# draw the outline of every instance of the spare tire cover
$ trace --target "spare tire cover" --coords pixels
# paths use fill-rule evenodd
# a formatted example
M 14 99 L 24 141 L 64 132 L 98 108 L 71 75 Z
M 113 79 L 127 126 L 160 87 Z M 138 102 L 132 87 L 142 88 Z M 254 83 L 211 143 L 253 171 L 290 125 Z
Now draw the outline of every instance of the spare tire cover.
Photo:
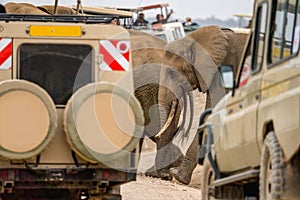
M 73 150 L 82 158 L 90 162 L 102 162 L 113 160 L 131 152 L 136 146 L 143 134 L 143 125 L 144 121 L 143 112 L 139 102 L 134 96 L 123 89 L 107 82 L 100 82 L 87 85 L 78 90 L 71 98 L 66 105 L 64 119 L 64 128 L 67 140 Z
M 54 135 L 57 125 L 57 115 L 55 106 L 51 98 L 47 92 L 36 84 L 23 80 L 9 80 L 0 82 L 0 156 L 9 159 L 25 159 L 30 158 L 40 153 L 48 144 Z

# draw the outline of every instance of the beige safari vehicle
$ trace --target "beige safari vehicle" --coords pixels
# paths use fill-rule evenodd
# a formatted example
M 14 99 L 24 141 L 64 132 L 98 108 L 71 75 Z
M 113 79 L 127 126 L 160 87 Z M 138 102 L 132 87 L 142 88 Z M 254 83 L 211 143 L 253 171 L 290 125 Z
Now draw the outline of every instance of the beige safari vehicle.
M 120 26 L 115 26 L 107 24 L 114 16 L 107 15 L 100 16 L 19 15 L 7 14 L 0 14 L 0 199 L 121 199 L 120 190 L 120 184 L 135 180 L 140 149 L 139 142 L 143 132 L 143 113 L 139 103 L 133 94 L 133 83 L 131 71 L 130 40 L 128 32 Z
M 232 72 L 228 66 L 221 67 L 221 72 L 224 82 L 224 88 L 233 88 L 215 107 L 212 111 L 206 111 L 200 119 L 207 121 L 201 126 L 205 129 L 200 134 L 200 155 L 206 154 L 203 165 L 201 187 L 202 199 L 278 199 L 300 199 L 300 154 L 299 150 L 300 142 L 300 62 L 299 49 L 300 27 L 300 17 L 299 0 L 255 0 L 254 7 L 252 33 L 244 53 L 244 58 L 238 73 L 237 77 L 232 77 Z

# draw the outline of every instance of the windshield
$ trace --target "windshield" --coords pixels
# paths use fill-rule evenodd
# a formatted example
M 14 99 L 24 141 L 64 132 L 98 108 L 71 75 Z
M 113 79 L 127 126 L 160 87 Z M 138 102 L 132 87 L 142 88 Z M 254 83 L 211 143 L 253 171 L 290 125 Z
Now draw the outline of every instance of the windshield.
M 43 88 L 50 94 L 56 105 L 65 105 L 73 93 L 79 88 L 88 83 L 92 82 L 93 76 L 92 57 L 92 47 L 85 45 L 61 44 L 24 44 L 20 46 L 19 54 L 20 58 L 19 69 L 19 78 L 34 82 Z

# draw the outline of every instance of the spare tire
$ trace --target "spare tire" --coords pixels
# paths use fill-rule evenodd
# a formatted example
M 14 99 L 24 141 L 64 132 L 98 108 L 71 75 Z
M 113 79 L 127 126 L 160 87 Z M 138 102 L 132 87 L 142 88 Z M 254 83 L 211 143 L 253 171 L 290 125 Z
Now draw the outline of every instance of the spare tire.
M 47 92 L 36 84 L 23 80 L 9 80 L 0 82 L 0 156 L 4 158 L 17 160 L 30 158 L 40 153 L 49 143 L 54 135 L 57 125 L 57 115 L 55 106 L 51 98 Z
M 73 95 L 66 105 L 64 119 L 64 128 L 67 141 L 72 149 L 82 158 L 90 162 L 97 163 L 105 163 L 103 162 L 114 160 L 127 154 L 135 148 L 143 133 L 143 125 L 144 121 L 143 112 L 139 102 L 134 96 L 123 89 L 107 82 L 99 82 L 97 83 L 92 83 L 81 88 Z

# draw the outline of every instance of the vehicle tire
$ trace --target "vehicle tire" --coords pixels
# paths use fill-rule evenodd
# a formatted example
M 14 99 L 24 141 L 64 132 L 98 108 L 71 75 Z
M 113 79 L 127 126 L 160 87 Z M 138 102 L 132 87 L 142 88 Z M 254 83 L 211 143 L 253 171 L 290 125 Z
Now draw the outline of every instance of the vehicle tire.
M 276 200 L 280 200 L 283 190 L 283 184 L 285 179 L 284 174 L 282 170 L 283 157 L 282 153 L 281 148 L 274 132 L 269 132 L 265 139 L 264 144 L 262 149 L 261 164 L 259 182 L 259 187 L 260 199 L 268 200 L 269 199 Z
M 99 82 L 86 85 L 73 94 L 73 95 L 66 105 L 64 116 L 64 128 L 66 139 L 72 150 L 74 150 L 79 156 L 87 161 L 94 163 L 107 163 L 129 154 L 136 148 L 139 141 L 143 134 L 143 126 L 144 122 L 143 111 L 137 99 L 127 91 L 111 83 L 105 82 Z
M 42 152 L 50 142 L 54 136 L 57 125 L 57 114 L 54 102 L 48 93 L 41 87 L 31 82 L 23 80 L 9 80 L 0 82 L 0 139 L 1 137 L 0 145 L 0 156 L 9 159 L 19 160 L 23 159 L 27 159 L 35 156 Z
M 210 164 L 208 159 L 206 158 L 205 157 L 201 173 L 201 190 L 202 200 L 211 200 L 215 199 L 213 196 L 212 192 L 210 188 L 210 186 L 214 180 L 215 178 L 215 174 Z

